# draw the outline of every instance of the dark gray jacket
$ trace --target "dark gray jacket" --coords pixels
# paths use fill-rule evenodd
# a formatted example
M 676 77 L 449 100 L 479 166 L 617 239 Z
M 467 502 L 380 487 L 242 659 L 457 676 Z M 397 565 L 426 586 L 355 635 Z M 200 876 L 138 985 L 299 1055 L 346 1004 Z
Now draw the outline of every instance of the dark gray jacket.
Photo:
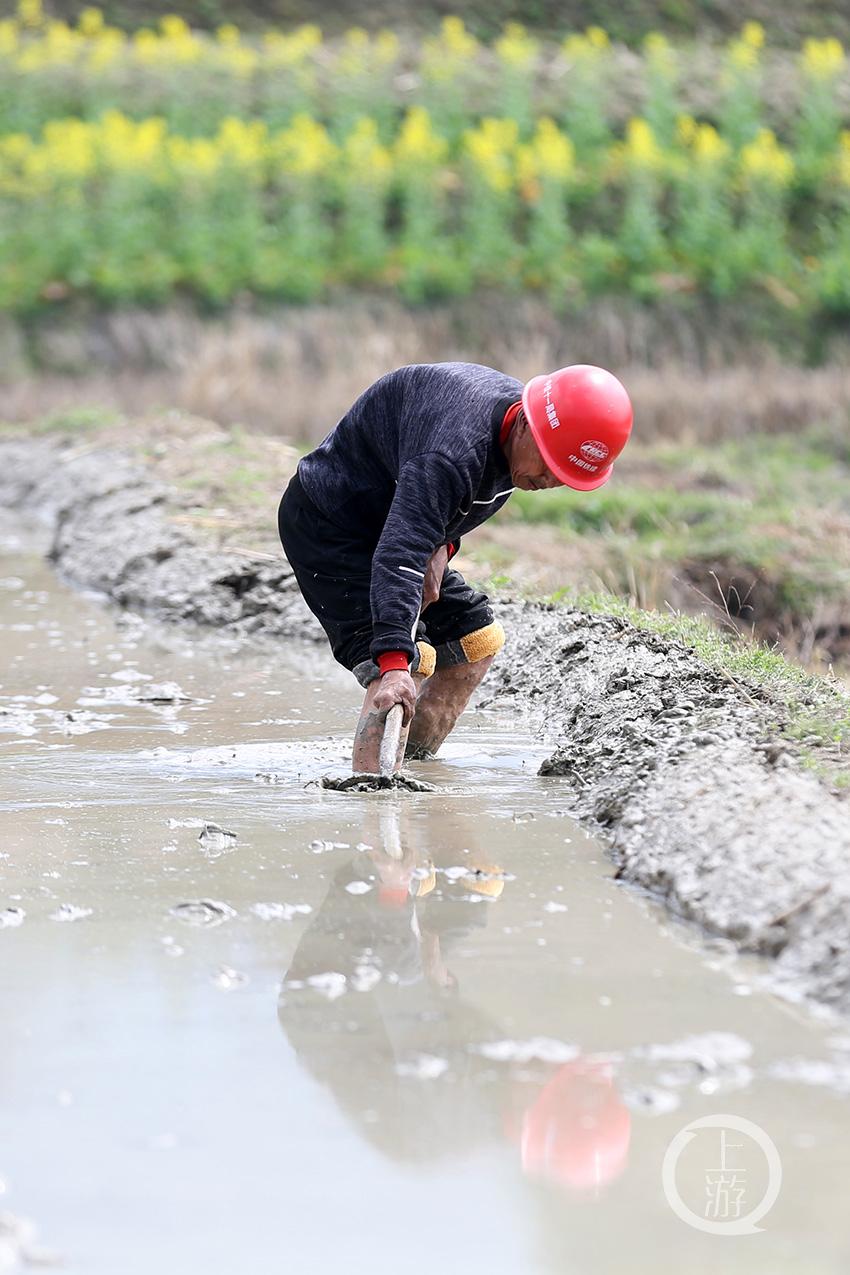
M 513 491 L 510 470 L 497 440 L 506 409 L 521 398 L 522 382 L 497 371 L 477 364 L 443 363 L 407 366 L 385 375 L 368 388 L 316 449 L 301 460 L 298 471 L 305 492 L 328 519 L 349 532 L 356 530 L 373 549 L 371 591 L 373 627 L 372 657 L 391 649 L 413 654 L 412 632 L 419 616 L 424 575 L 429 557 L 441 544 L 458 544 L 461 536 L 494 515 Z

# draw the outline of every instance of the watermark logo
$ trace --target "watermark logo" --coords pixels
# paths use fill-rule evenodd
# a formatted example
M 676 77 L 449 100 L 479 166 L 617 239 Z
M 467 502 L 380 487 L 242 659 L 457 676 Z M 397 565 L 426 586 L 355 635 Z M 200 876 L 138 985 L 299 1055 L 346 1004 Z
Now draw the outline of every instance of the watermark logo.
M 579 451 L 586 460 L 600 462 L 605 460 L 609 454 L 609 447 L 604 443 L 597 440 L 587 440 L 581 444 Z
M 695 1119 L 678 1132 L 668 1146 L 662 1166 L 662 1185 L 667 1202 L 678 1217 L 692 1228 L 711 1234 L 726 1235 L 756 1234 L 765 1228 L 756 1225 L 771 1209 L 780 1192 L 782 1177 L 781 1161 L 775 1144 L 760 1126 L 742 1117 L 730 1114 L 719 1114 Z

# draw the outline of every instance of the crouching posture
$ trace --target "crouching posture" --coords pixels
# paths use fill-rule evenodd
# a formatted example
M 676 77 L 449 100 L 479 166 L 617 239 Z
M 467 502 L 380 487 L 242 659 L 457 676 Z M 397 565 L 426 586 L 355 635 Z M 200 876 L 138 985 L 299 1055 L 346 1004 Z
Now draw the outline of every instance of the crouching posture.
M 447 363 L 403 367 L 381 378 L 366 390 L 317 449 L 302 459 L 279 505 L 281 542 L 307 604 L 322 624 L 336 659 L 353 673 L 367 692 L 354 743 L 353 771 L 377 773 L 384 717 L 397 702 L 404 706 L 404 727 L 399 755 L 431 756 L 449 734 L 505 639 L 486 596 L 470 587 L 450 564 L 462 537 L 496 513 L 515 490 L 540 490 L 563 485 L 587 491 L 605 484 L 631 430 L 631 406 L 623 385 L 606 370 L 581 364 L 535 378 L 526 385 L 495 370 L 474 364 Z

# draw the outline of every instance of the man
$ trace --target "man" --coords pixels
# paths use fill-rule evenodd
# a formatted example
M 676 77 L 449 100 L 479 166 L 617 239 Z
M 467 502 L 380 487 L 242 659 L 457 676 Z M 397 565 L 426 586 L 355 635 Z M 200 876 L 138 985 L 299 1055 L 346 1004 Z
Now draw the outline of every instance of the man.
M 396 704 L 403 705 L 404 721 L 399 756 L 432 756 L 449 733 L 505 640 L 485 595 L 472 589 L 447 563 L 457 553 L 461 537 L 493 515 L 515 490 L 540 490 L 565 485 L 584 492 L 604 485 L 630 434 L 633 413 L 625 388 L 609 371 L 577 364 L 523 383 L 478 364 L 444 363 L 407 366 L 385 375 L 364 392 L 317 449 L 302 459 L 281 501 L 278 518 L 281 541 L 307 604 L 324 628 L 336 659 L 355 674 L 367 691 L 354 742 L 353 771 L 376 773 L 385 715 Z

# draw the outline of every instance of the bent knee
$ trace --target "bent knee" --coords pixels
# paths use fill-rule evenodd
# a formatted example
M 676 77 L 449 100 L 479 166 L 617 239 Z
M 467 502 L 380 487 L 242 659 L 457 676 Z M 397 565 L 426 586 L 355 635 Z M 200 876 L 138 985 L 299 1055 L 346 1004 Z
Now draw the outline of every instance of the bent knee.
M 436 658 L 436 667 L 440 668 L 463 664 L 475 664 L 486 659 L 490 661 L 501 650 L 505 643 L 505 634 L 500 622 L 494 621 L 489 624 L 456 640 L 444 643 L 437 647 Z

